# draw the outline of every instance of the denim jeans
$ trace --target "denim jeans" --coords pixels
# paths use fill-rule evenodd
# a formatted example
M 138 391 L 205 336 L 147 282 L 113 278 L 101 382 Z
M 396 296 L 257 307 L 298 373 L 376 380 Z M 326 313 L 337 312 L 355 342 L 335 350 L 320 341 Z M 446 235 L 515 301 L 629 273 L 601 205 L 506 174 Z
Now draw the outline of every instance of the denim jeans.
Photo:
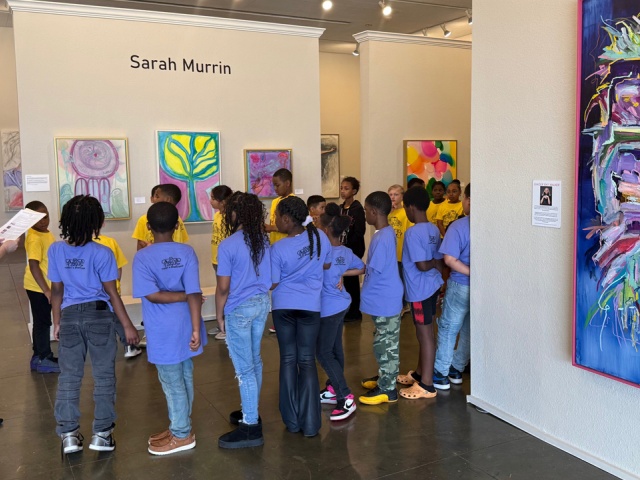
M 33 319 L 32 341 L 33 345 L 33 354 L 37 356 L 41 359 L 48 357 L 52 354 L 50 343 L 51 336 L 50 332 L 50 328 L 52 324 L 51 311 L 51 305 L 44 293 L 26 290 L 29 301 Z
M 66 307 L 62 312 L 59 336 L 60 341 L 58 350 L 60 371 L 54 412 L 57 423 L 56 433 L 60 434 L 74 431 L 79 427 L 80 411 L 80 392 L 84 371 L 85 360 L 88 352 L 90 357 L 94 382 L 94 412 L 93 433 L 108 431 L 116 420 L 115 403 L 116 393 L 115 360 L 117 347 L 114 329 L 115 316 L 108 308 L 106 302 L 89 302 Z
M 457 283 L 449 278 L 445 295 L 442 314 L 438 320 L 438 333 L 436 357 L 434 367 L 437 372 L 444 376 L 448 375 L 451 366 L 460 371 L 464 370 L 470 360 L 470 287 Z M 454 351 L 458 333 L 460 334 L 457 347 Z
M 243 419 L 243 423 L 253 425 L 258 423 L 258 413 L 259 399 L 262 382 L 262 371 L 263 365 L 260 352 L 261 342 L 270 305 L 269 295 L 261 294 L 247 300 L 225 315 L 226 341 L 231 359 L 234 366 L 239 386 Z
M 336 314 L 321 318 L 320 323 L 320 330 L 317 343 L 317 358 L 322 367 L 326 372 L 339 400 L 345 399 L 351 392 L 347 385 L 344 375 L 344 357 L 342 341 L 344 318 L 348 309 Z
M 379 378 L 377 383 L 379 388 L 384 391 L 396 390 L 396 380 L 399 373 L 399 338 L 401 318 L 399 314 L 391 317 L 375 316 L 371 316 L 376 329 L 374 336 L 373 349 L 379 368 L 378 374 Z
M 192 409 L 194 395 L 193 378 L 193 363 L 191 358 L 177 364 L 165 365 L 156 364 L 159 379 L 166 397 L 170 422 L 169 429 L 174 436 L 181 439 L 188 437 L 191 431 L 191 421 L 190 417 Z
M 317 371 L 315 359 L 317 341 L 320 328 L 320 313 L 303 310 L 277 309 L 272 312 L 275 328 L 280 350 L 280 367 L 279 406 L 283 421 L 290 432 L 297 432 L 302 430 L 305 435 L 310 436 L 317 434 L 321 425 L 321 409 Z

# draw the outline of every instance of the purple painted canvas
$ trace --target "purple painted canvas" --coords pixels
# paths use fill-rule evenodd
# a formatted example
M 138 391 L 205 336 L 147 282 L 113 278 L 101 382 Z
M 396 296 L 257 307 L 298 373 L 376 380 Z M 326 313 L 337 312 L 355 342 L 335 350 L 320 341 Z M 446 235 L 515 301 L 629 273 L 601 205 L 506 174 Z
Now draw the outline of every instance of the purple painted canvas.
M 278 169 L 285 168 L 291 171 L 291 150 L 245 150 L 244 157 L 247 182 L 246 191 L 252 193 L 261 198 L 273 198 L 277 197 L 272 182 L 273 175 Z
M 583 0 L 579 16 L 579 53 L 577 126 L 575 284 L 574 365 L 638 386 L 640 379 L 640 308 L 638 297 L 640 286 L 640 23 L 638 17 L 640 6 L 636 0 Z

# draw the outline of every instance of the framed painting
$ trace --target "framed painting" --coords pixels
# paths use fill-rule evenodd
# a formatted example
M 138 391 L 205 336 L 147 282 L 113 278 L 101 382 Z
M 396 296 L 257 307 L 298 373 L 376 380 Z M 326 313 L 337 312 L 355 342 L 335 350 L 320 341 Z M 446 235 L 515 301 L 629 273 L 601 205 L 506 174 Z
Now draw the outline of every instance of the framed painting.
M 638 2 L 634 0 L 584 0 L 579 3 L 578 34 L 578 57 L 576 143 L 575 237 L 573 347 L 573 365 L 636 386 L 640 386 L 640 257 L 640 74 L 640 25 L 637 18 Z
M 321 137 L 321 168 L 322 196 L 328 199 L 340 198 L 340 159 L 339 138 L 339 134 L 323 134 Z
M 130 188 L 129 181 L 128 147 L 126 138 L 92 137 L 87 138 L 67 137 L 56 137 L 54 143 L 56 159 L 59 208 L 60 212 L 68 200 L 77 195 L 90 195 L 98 199 L 103 208 L 106 220 L 122 220 L 131 218 Z
M 173 183 L 181 189 L 182 199 L 177 205 L 179 214 L 185 223 L 208 222 L 213 221 L 213 212 L 209 202 L 211 189 L 220 184 L 221 179 L 220 150 L 220 132 L 170 131 L 157 131 L 157 144 L 159 167 L 159 184 Z
M 20 137 L 18 131 L 2 131 L 0 134 L 0 152 L 2 156 L 3 176 L 4 198 L 5 212 L 20 211 L 23 207 L 23 194 Z
M 428 192 L 431 198 L 431 188 L 436 181 L 442 181 L 447 187 L 450 182 L 456 178 L 457 166 L 457 140 L 404 140 L 404 161 L 406 168 L 405 185 L 414 178 L 421 178 L 425 183 Z
M 278 169 L 285 168 L 292 171 L 292 149 L 244 149 L 244 158 L 246 182 L 246 192 L 254 194 L 261 198 L 266 199 L 276 198 L 277 195 L 273 187 L 272 180 L 273 175 Z

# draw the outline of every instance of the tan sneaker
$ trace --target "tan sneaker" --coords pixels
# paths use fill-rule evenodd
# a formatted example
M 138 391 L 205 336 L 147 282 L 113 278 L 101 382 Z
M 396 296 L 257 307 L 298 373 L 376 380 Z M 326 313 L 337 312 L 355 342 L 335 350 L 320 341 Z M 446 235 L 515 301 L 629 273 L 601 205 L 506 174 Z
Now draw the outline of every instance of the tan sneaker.
M 169 429 L 165 430 L 165 431 L 151 435 L 148 439 L 148 444 L 150 445 L 153 443 L 157 443 L 164 440 L 165 439 L 169 438 L 171 435 L 171 431 Z
M 195 436 L 192 431 L 185 439 L 181 439 L 171 435 L 169 439 L 166 443 L 163 442 L 149 445 L 148 452 L 154 455 L 167 455 L 195 448 L 196 444 Z

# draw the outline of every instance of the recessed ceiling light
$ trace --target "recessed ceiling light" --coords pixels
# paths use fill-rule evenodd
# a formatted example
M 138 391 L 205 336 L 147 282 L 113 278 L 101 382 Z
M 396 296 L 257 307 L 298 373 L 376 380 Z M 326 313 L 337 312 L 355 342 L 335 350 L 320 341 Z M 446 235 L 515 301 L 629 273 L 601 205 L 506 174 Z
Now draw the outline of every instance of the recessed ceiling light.
M 322 3 L 322 8 L 326 11 L 330 10 L 332 8 L 333 4 L 331 0 L 324 0 Z
M 378 2 L 382 10 L 382 14 L 386 17 L 390 16 L 392 12 L 392 7 L 386 3 L 386 0 L 381 0 Z

